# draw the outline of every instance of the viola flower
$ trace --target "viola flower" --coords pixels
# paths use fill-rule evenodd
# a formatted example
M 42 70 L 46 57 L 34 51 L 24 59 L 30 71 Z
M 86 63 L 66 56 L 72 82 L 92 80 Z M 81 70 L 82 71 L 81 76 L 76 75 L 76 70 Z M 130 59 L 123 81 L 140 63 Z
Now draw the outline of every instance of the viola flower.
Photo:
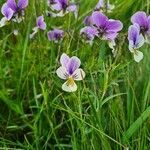
M 67 92 L 75 92 L 77 90 L 77 86 L 75 82 L 75 81 L 79 81 L 84 79 L 85 75 L 85 72 L 80 68 L 79 68 L 81 64 L 81 62 L 79 58 L 75 56 L 71 57 L 71 58 L 67 55 L 64 53 L 63 53 L 60 58 L 60 61 L 61 65 L 56 71 L 57 74 L 59 78 L 63 79 L 64 80 L 68 80 L 62 85 L 62 89 Z
M 105 8 L 108 12 L 110 12 L 114 9 L 114 5 L 111 5 L 109 2 L 109 0 L 106 1 L 106 5 L 104 1 L 105 0 L 99 0 L 95 8 L 95 10 L 102 10 L 102 12 Z
M 150 16 L 146 15 L 146 13 L 142 11 L 139 11 L 135 13 L 131 18 L 131 22 L 134 24 L 135 23 L 139 25 L 140 27 L 140 31 L 143 35 L 145 39 L 145 43 L 146 42 L 150 44 Z
M 16 22 L 20 23 L 24 18 L 24 10 L 28 5 L 28 0 L 18 0 L 18 2 L 17 4 L 15 0 L 7 0 L 7 2 L 6 3 L 9 8 L 13 10 L 14 14 L 13 15 L 13 21 Z
M 109 41 L 108 42 L 109 47 L 113 50 L 112 51 L 113 53 L 115 48 L 114 48 L 116 44 L 115 45 L 115 40 L 118 34 L 118 32 L 122 30 L 123 26 L 122 22 L 118 20 L 110 19 L 102 13 L 98 11 L 94 11 L 96 12 L 93 12 L 91 16 L 88 16 L 84 22 L 86 24 L 88 24 L 88 26 L 94 27 L 96 28 L 98 32 L 98 36 L 103 40 Z
M 48 4 L 50 7 L 52 11 L 56 11 L 56 13 L 52 12 L 50 12 L 51 16 L 55 17 L 59 16 L 57 17 L 62 17 L 66 14 L 70 12 L 72 12 L 76 15 L 74 16 L 77 17 L 77 5 L 73 4 L 75 3 L 70 3 L 69 0 L 48 0 Z
M 2 27 L 6 25 L 8 21 L 9 22 L 13 16 L 14 12 L 11 8 L 8 7 L 7 3 L 4 3 L 1 9 L 1 13 L 5 16 L 0 20 L 0 27 Z
M 36 33 L 40 30 L 45 30 L 46 28 L 46 24 L 44 20 L 44 17 L 43 16 L 39 16 L 36 20 L 36 27 L 33 28 L 33 32 L 34 31 L 31 35 L 30 33 L 30 38 L 33 38 Z
M 47 33 L 49 41 L 52 41 L 57 42 L 63 39 L 64 35 L 64 31 L 59 29 L 56 29 L 52 30 Z
M 140 62 L 143 58 L 143 53 L 140 51 L 138 49 L 143 46 L 144 42 L 144 38 L 142 34 L 140 32 L 140 28 L 138 24 L 133 24 L 135 25 L 131 25 L 129 28 L 128 32 L 129 48 L 130 52 L 133 53 L 134 57 L 134 59 L 136 62 Z
M 95 27 L 87 26 L 83 28 L 80 30 L 80 34 L 86 39 L 87 43 L 88 41 L 91 45 L 93 40 L 94 40 L 95 36 L 98 36 L 98 32 L 96 28 Z

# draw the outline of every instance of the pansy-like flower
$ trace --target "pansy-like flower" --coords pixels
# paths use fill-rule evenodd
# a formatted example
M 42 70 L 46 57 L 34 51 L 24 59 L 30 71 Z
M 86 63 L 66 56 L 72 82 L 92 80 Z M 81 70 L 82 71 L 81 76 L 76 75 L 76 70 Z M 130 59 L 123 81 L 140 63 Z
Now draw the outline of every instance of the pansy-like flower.
M 150 16 L 148 16 L 145 12 L 141 11 L 139 11 L 135 13 L 131 18 L 131 21 L 134 25 L 135 23 L 138 24 L 140 27 L 140 31 L 144 37 L 145 38 L 145 42 L 149 43 L 150 45 Z
M 104 1 L 105 0 L 99 0 L 95 8 L 95 10 L 102 10 L 102 12 L 105 8 L 108 12 L 110 12 L 114 9 L 114 5 L 111 5 L 109 2 L 109 0 L 106 1 L 106 5 Z
M 123 24 L 118 20 L 110 19 L 102 13 L 97 11 L 96 11 L 94 12 L 93 12 L 92 16 L 91 20 L 92 18 L 92 23 L 95 27 L 96 26 L 97 29 L 99 33 L 99 35 L 102 39 L 110 41 L 108 40 L 114 40 L 117 36 L 119 31 L 121 31 L 123 27 Z
M 122 22 L 118 20 L 110 19 L 102 13 L 98 11 L 94 11 L 96 12 L 93 12 L 91 16 L 87 16 L 89 17 L 85 19 L 87 20 L 83 20 L 85 21 L 83 22 L 89 26 L 94 27 L 96 28 L 98 32 L 98 36 L 103 40 L 107 40 L 108 42 L 109 47 L 114 51 L 115 41 L 116 38 L 118 34 L 118 32 L 122 30 L 123 26 Z
M 134 57 L 134 59 L 136 62 L 140 62 L 143 58 L 143 54 L 142 52 L 138 50 L 142 45 L 143 47 L 144 42 L 144 38 L 142 34 L 140 32 L 140 28 L 138 24 L 133 24 L 135 25 L 131 25 L 129 28 L 128 32 L 129 48 L 130 52 L 133 53 Z
M 77 17 L 77 7 L 74 3 L 70 3 L 70 1 L 68 0 L 48 0 L 48 3 L 52 11 L 56 11 L 56 13 L 54 12 L 50 12 L 51 16 L 55 17 L 60 16 L 58 17 L 62 17 L 66 14 L 70 12 L 72 12 L 76 15 L 74 16 Z
M 43 16 L 39 16 L 36 20 L 36 27 L 33 28 L 33 32 L 34 33 L 30 34 L 30 38 L 33 38 L 36 33 L 40 30 L 45 30 L 46 28 L 46 24 L 44 20 L 44 17 Z
M 24 10 L 28 5 L 28 0 L 18 0 L 18 2 L 17 4 L 15 0 L 7 0 L 7 2 L 3 4 L 2 9 L 1 7 L 1 11 L 4 16 L 1 20 L 0 23 L 0 27 L 2 27 L 6 25 L 8 21 L 12 20 L 12 21 L 20 23 L 24 18 Z
M 87 26 L 85 27 L 80 30 L 80 34 L 85 38 L 88 43 L 89 41 L 91 45 L 92 43 L 92 42 L 96 35 L 97 36 L 98 36 L 98 32 L 96 28 L 95 27 Z
M 13 16 L 14 12 L 10 7 L 8 7 L 7 3 L 4 3 L 1 9 L 1 13 L 5 16 L 0 20 L 0 27 L 2 27 L 6 25 L 8 21 L 9 22 Z
M 49 41 L 52 41 L 57 42 L 63 39 L 64 35 L 64 31 L 59 29 L 54 29 L 52 30 L 47 33 Z
M 79 81 L 84 79 L 85 75 L 85 72 L 80 68 L 79 68 L 81 64 L 81 62 L 79 58 L 75 56 L 71 57 L 71 58 L 67 55 L 64 53 L 61 56 L 60 60 L 61 66 L 62 67 L 59 67 L 56 71 L 57 75 L 62 79 L 67 80 L 62 86 L 62 89 L 67 92 L 75 92 L 77 90 L 77 86 L 75 82 L 75 81 Z

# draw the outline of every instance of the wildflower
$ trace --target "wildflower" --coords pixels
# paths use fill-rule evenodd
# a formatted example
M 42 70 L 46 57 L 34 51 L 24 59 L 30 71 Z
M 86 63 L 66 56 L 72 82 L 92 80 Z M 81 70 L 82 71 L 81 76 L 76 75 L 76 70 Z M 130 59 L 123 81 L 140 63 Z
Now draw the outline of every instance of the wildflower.
M 43 16 L 39 16 L 36 20 L 36 27 L 33 28 L 33 32 L 34 31 L 31 35 L 30 33 L 30 38 L 33 38 L 36 33 L 40 30 L 45 30 L 46 28 L 46 24 L 44 20 L 44 17 Z
M 89 41 L 92 45 L 92 42 L 96 35 L 97 36 L 98 36 L 98 32 L 96 28 L 95 27 L 87 26 L 83 28 L 82 28 L 80 32 L 81 36 L 82 34 L 88 43 Z
M 130 52 L 133 53 L 134 57 L 134 59 L 136 62 L 140 62 L 143 58 L 143 54 L 142 52 L 138 50 L 144 43 L 144 38 L 142 34 L 140 34 L 140 28 L 138 24 L 133 24 L 135 25 L 131 25 L 129 28 L 128 32 L 129 48 Z
M 94 11 L 96 12 L 93 12 L 91 16 L 88 16 L 84 22 L 92 27 L 95 27 L 96 28 L 98 32 L 98 36 L 103 40 L 107 40 L 108 42 L 109 47 L 113 50 L 113 52 L 112 50 L 113 53 L 115 48 L 114 48 L 116 44 L 115 45 L 115 40 L 118 34 L 118 32 L 122 30 L 123 26 L 123 24 L 118 20 L 110 19 L 102 13 L 98 11 Z M 83 30 L 82 28 L 81 31 Z
M 64 35 L 64 31 L 59 29 L 56 29 L 52 30 L 47 33 L 49 41 L 53 41 L 57 42 L 63 39 Z
M 139 11 L 135 13 L 131 18 L 131 22 L 134 24 L 135 23 L 139 25 L 140 27 L 140 31 L 144 37 L 145 38 L 145 42 L 149 43 L 150 45 L 150 16 L 147 16 L 145 12 L 141 11 Z
M 62 79 L 67 80 L 62 86 L 62 89 L 67 92 L 75 92 L 77 90 L 77 86 L 75 82 L 75 81 L 79 81 L 84 79 L 85 75 L 85 72 L 80 68 L 79 68 L 81 64 L 80 59 L 78 57 L 74 56 L 70 58 L 64 53 L 61 56 L 60 60 L 61 66 L 62 67 L 59 67 L 56 71 L 57 75 Z
M 20 23 L 24 18 L 24 10 L 28 5 L 28 0 L 18 0 L 18 2 L 17 4 L 15 0 L 7 0 L 7 2 L 6 3 L 9 8 L 13 10 L 14 14 L 13 12 L 13 19 L 11 19 L 15 22 L 16 22 Z
M 104 1 L 105 0 L 99 0 L 95 8 L 95 10 L 102 10 L 102 12 L 105 8 L 108 12 L 110 12 L 114 9 L 114 5 L 111 5 L 109 2 L 109 0 L 106 1 L 106 5 Z
M 74 3 L 70 3 L 69 0 L 48 0 L 48 3 L 49 5 L 52 10 L 52 11 L 56 11 L 57 13 L 50 12 L 51 16 L 55 17 L 60 16 L 58 17 L 62 17 L 66 14 L 70 12 L 72 12 L 76 15 L 74 16 L 77 17 L 77 7 Z
M 12 17 L 14 12 L 13 11 L 11 8 L 10 9 L 6 3 L 4 3 L 1 9 L 1 11 L 4 16 L 0 21 L 0 27 L 2 27 L 6 25 L 8 21 L 9 22 L 10 21 Z

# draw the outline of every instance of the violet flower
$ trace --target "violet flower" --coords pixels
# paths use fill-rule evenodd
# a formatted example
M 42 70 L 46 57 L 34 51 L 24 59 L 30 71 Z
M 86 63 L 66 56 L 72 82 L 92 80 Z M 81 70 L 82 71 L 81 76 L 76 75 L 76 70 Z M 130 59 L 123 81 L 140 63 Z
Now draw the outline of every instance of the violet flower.
M 103 40 L 109 41 L 108 42 L 108 44 L 110 48 L 111 48 L 113 53 L 114 53 L 115 49 L 116 48 L 114 48 L 116 44 L 115 45 L 115 40 L 118 34 L 118 32 L 122 30 L 123 26 L 122 22 L 118 20 L 110 19 L 102 13 L 98 11 L 94 11 L 96 12 L 93 12 L 91 16 L 87 16 L 89 17 L 85 19 L 87 20 L 83 20 L 85 21 L 83 22 L 89 26 L 94 27 L 96 28 L 98 32 L 98 36 Z M 87 32 L 87 36 L 89 33 L 90 32 Z M 83 30 L 82 28 L 81 31 Z
M 46 24 L 44 20 L 44 17 L 43 16 L 39 16 L 36 20 L 36 27 L 33 28 L 33 32 L 34 31 L 31 35 L 30 33 L 30 38 L 33 38 L 36 33 L 40 30 L 45 30 L 46 28 Z
M 7 2 L 3 4 L 2 9 L 1 7 L 1 11 L 4 16 L 1 20 L 0 23 L 0 27 L 5 26 L 8 21 L 12 20 L 12 21 L 20 23 L 24 18 L 24 10 L 28 5 L 28 0 L 18 0 L 18 2 L 17 4 L 15 0 L 7 0 Z
M 114 5 L 111 5 L 109 2 L 109 0 L 106 1 L 106 5 L 104 1 L 105 0 L 99 0 L 95 8 L 95 10 L 102 10 L 102 12 L 105 8 L 108 12 L 110 12 L 114 9 Z
M 133 26 L 132 24 L 129 28 L 128 32 L 129 48 L 130 52 L 133 53 L 134 57 L 134 59 L 136 62 L 140 62 L 143 58 L 143 53 L 138 50 L 144 43 L 144 38 L 142 34 L 140 32 L 140 28 L 138 24 L 134 24 Z
M 49 41 L 52 41 L 57 42 L 63 39 L 64 35 L 64 31 L 59 29 L 56 29 L 52 30 L 47 33 Z
M 8 21 L 9 22 L 13 16 L 14 12 L 11 8 L 8 7 L 7 3 L 4 3 L 1 9 L 1 13 L 5 16 L 0 20 L 0 27 L 2 27 L 6 25 Z
M 81 64 L 81 62 L 79 58 L 75 56 L 71 57 L 71 58 L 67 55 L 64 53 L 63 53 L 60 58 L 60 61 L 61 65 L 56 71 L 57 74 L 59 78 L 63 79 L 64 80 L 68 80 L 62 85 L 62 89 L 67 92 L 75 92 L 77 90 L 77 86 L 75 82 L 75 81 L 79 81 L 84 79 L 85 75 L 85 72 L 80 68 L 79 68 Z
M 146 13 L 142 11 L 140 11 L 136 12 L 131 18 L 131 21 L 133 24 L 136 23 L 140 26 L 140 31 L 143 35 L 145 39 L 145 43 L 146 42 L 150 44 L 150 16 L 146 15 Z
M 57 17 L 62 17 L 66 14 L 70 12 L 72 12 L 76 15 L 74 16 L 77 17 L 77 7 L 74 3 L 70 3 L 69 0 L 48 0 L 48 3 L 52 11 L 56 11 L 56 13 L 54 12 L 50 12 L 51 16 L 55 17 L 59 16 Z

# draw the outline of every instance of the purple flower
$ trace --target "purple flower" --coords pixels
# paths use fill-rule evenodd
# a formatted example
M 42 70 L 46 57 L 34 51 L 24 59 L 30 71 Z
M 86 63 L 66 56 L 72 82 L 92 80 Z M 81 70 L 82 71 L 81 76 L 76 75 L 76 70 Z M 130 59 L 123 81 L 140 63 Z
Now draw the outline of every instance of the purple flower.
M 44 17 L 43 16 L 39 16 L 36 20 L 36 27 L 33 28 L 33 32 L 34 31 L 31 35 L 30 33 L 30 39 L 34 37 L 34 35 L 38 32 L 39 28 L 41 30 L 45 30 L 46 28 L 46 24 L 44 20 Z
M 92 21 L 93 25 L 95 25 L 99 33 L 99 35 L 102 39 L 109 40 L 114 40 L 117 36 L 119 31 L 121 31 L 123 27 L 123 24 L 118 20 L 108 19 L 104 14 L 97 11 L 95 11 L 94 13 L 93 11 L 92 17 Z
M 98 36 L 98 32 L 96 28 L 89 26 L 85 26 L 87 27 L 82 28 L 80 32 L 80 34 L 84 36 L 87 41 L 89 42 L 94 41 L 92 40 L 96 37 L 94 36 Z
M 58 42 L 60 39 L 61 41 L 64 36 L 64 31 L 59 29 L 55 29 L 53 30 L 52 30 L 47 33 L 49 41 L 53 41 Z
M 44 20 L 44 17 L 43 16 L 39 16 L 36 21 L 36 24 L 39 29 L 44 30 L 46 29 L 46 24 Z
M 106 1 L 107 4 L 105 4 L 104 0 L 99 0 L 95 8 L 95 10 L 104 10 L 106 8 L 108 12 L 110 12 L 114 9 L 114 5 L 111 5 L 109 2 L 109 0 Z
M 102 13 L 98 11 L 94 11 L 91 16 L 86 17 L 85 21 L 84 19 L 84 24 L 85 24 L 88 26 L 80 30 L 83 32 L 84 30 L 84 35 L 86 32 L 87 37 L 89 36 L 92 41 L 94 39 L 93 36 L 97 36 L 101 38 L 103 40 L 107 40 L 108 42 L 109 47 L 111 48 L 114 55 L 115 55 L 115 47 L 114 49 L 115 45 L 116 47 L 115 40 L 118 34 L 118 32 L 122 30 L 123 26 L 123 24 L 118 20 L 110 19 Z M 91 30 L 95 30 L 94 31 L 92 35 L 90 32 Z M 96 28 L 97 31 L 95 31 Z M 88 28 L 91 27 L 92 27 L 92 28 Z M 93 28 L 94 27 L 94 29 Z
M 17 4 L 15 0 L 7 0 L 7 4 L 9 8 L 10 7 L 14 12 L 14 13 L 18 13 L 20 11 L 25 9 L 28 5 L 28 0 L 18 0 L 18 2 Z
M 75 92 L 77 90 L 77 86 L 75 82 L 74 81 L 74 80 L 78 81 L 83 80 L 85 76 L 85 72 L 80 68 L 79 68 L 81 64 L 81 62 L 79 58 L 75 56 L 71 57 L 71 58 L 67 55 L 64 53 L 61 56 L 60 60 L 61 66 L 62 67 L 59 67 L 56 71 L 57 75 L 62 79 L 67 80 L 62 86 L 62 89 L 67 92 Z
M 142 34 L 140 34 L 140 28 L 138 24 L 134 24 L 130 26 L 128 30 L 128 35 L 129 45 L 129 49 L 132 54 L 133 52 L 134 58 L 134 59 L 136 62 L 140 62 L 143 58 L 143 53 L 138 50 L 139 48 L 143 46 L 144 42 L 144 38 Z
M 70 12 L 72 12 L 76 15 L 74 16 L 77 17 L 77 7 L 74 3 L 70 3 L 69 0 L 48 0 L 48 3 L 50 7 L 53 11 L 57 11 L 59 13 L 56 13 L 50 12 L 51 16 L 58 17 L 56 16 L 60 16 L 61 17 Z
M 5 16 L 1 19 L 0 23 L 0 27 L 1 27 L 5 26 L 8 21 L 10 21 L 13 16 L 14 12 L 11 8 L 8 7 L 7 3 L 4 3 L 1 9 L 1 13 Z
M 131 18 L 131 22 L 134 24 L 135 23 L 139 25 L 140 27 L 140 31 L 143 35 L 145 39 L 146 42 L 149 43 L 150 43 L 150 16 L 147 16 L 145 12 L 141 11 L 139 11 L 135 13 Z

